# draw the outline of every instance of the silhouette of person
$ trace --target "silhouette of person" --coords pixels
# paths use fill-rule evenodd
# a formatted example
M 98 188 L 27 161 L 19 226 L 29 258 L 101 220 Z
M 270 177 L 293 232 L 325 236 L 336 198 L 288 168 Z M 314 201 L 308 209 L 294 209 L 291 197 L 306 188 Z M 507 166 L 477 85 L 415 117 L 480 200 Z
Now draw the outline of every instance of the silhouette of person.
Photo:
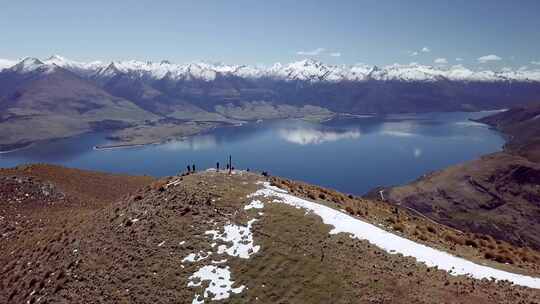
M 216 168 L 219 173 L 220 166 L 220 164 L 218 161 L 216 164 Z
M 192 167 L 192 172 L 195 173 L 196 169 L 195 168 L 195 164 L 193 164 Z
M 190 167 L 191 166 L 187 165 L 187 173 L 190 173 L 191 169 L 190 171 Z

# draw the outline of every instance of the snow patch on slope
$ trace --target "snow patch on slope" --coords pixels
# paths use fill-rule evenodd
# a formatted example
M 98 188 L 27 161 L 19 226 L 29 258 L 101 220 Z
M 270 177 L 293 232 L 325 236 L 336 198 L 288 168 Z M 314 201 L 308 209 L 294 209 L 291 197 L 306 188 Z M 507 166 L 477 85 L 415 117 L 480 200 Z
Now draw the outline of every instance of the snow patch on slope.
M 262 209 L 264 207 L 264 203 L 262 201 L 258 200 L 253 200 L 252 202 L 244 206 L 244 210 L 257 209 Z
M 188 287 L 196 287 L 201 286 L 202 282 L 209 281 L 209 285 L 205 290 L 203 294 L 204 298 L 209 298 L 210 294 L 215 295 L 211 299 L 215 301 L 229 298 L 231 294 L 237 294 L 242 292 L 245 287 L 244 285 L 234 288 L 232 287 L 234 283 L 231 279 L 231 273 L 228 266 L 222 268 L 214 265 L 208 265 L 201 268 L 191 276 L 189 278 L 190 282 L 188 283 Z M 200 300 L 197 293 L 193 299 L 193 303 L 204 303 L 204 300 Z
M 389 253 L 413 257 L 430 267 L 436 267 L 447 271 L 452 275 L 466 275 L 478 279 L 486 279 L 507 280 L 518 285 L 540 289 L 540 278 L 512 273 L 485 266 L 480 265 L 444 252 L 393 234 L 373 225 L 326 206 L 302 199 L 289 194 L 284 190 L 272 186 L 267 182 L 261 182 L 263 186 L 249 197 L 256 197 L 260 196 L 277 198 L 272 201 L 282 203 L 298 208 L 301 208 L 320 216 L 325 224 L 333 226 L 329 234 L 348 233 L 352 237 L 368 241 Z
M 206 231 L 205 234 L 211 235 L 214 241 L 221 241 L 232 244 L 229 246 L 223 244 L 218 246 L 218 254 L 226 253 L 231 256 L 239 257 L 247 260 L 252 255 L 256 253 L 260 250 L 260 246 L 254 245 L 253 236 L 251 231 L 252 225 L 257 219 L 251 219 L 246 226 L 230 224 L 224 226 L 224 232 L 220 233 L 215 230 Z
M 233 289 L 234 282 L 231 278 L 231 272 L 228 266 L 224 265 L 228 259 L 222 259 L 220 260 L 212 260 L 210 265 L 205 265 L 199 268 L 193 275 L 189 277 L 188 287 L 199 287 L 205 281 L 210 282 L 202 295 L 195 294 L 192 303 L 204 303 L 205 299 L 209 299 L 213 295 L 212 300 L 223 300 L 228 298 L 233 294 L 241 293 L 245 288 L 244 284 Z M 260 245 L 255 246 L 251 229 L 253 224 L 258 219 L 250 219 L 246 225 L 241 225 L 229 224 L 225 225 L 222 233 L 216 230 L 205 231 L 205 235 L 210 235 L 213 241 L 217 241 L 230 244 L 230 246 L 222 244 L 217 247 L 217 254 L 227 254 L 228 256 L 248 259 L 260 250 Z M 201 251 L 198 253 L 192 253 L 185 257 L 181 262 L 199 262 L 211 256 L 214 253 L 210 251 L 207 252 Z M 247 210 L 254 208 L 261 209 L 265 206 L 260 200 L 253 200 L 243 208 Z M 213 249 L 218 243 L 214 242 L 210 245 Z M 182 269 L 185 266 L 181 265 Z
M 213 252 L 205 252 L 201 251 L 198 253 L 191 253 L 182 260 L 182 263 L 187 262 L 197 262 L 205 259 L 209 257 L 212 253 Z

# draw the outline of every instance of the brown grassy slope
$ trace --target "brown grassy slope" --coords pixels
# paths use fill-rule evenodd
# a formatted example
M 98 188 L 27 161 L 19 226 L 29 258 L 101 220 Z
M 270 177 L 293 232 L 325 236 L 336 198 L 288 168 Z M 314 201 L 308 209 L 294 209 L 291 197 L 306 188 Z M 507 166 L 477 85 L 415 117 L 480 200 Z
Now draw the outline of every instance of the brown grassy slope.
M 118 175 L 67 168 L 51 165 L 30 165 L 6 169 L 0 169 L 0 217 L 2 221 L 0 228 L 0 236 L 3 241 L 17 239 L 44 229 L 56 229 L 64 226 L 71 222 L 76 222 L 80 219 L 89 216 L 97 210 L 119 199 L 123 196 L 139 188 L 152 182 L 152 177 Z
M 540 104 L 533 104 L 526 107 L 513 108 L 507 111 L 492 115 L 479 120 L 481 122 L 492 126 L 509 136 L 509 142 L 505 145 L 505 150 L 525 157 L 534 162 L 540 162 Z
M 54 165 L 42 164 L 34 164 L 32 165 L 25 165 L 13 168 L 4 169 L 0 169 L 0 176 L 18 176 L 31 177 L 53 183 L 55 187 L 73 201 L 82 205 L 99 204 L 105 204 L 113 202 L 119 199 L 126 194 L 132 192 L 145 185 L 151 183 L 154 179 L 148 176 L 133 176 L 107 173 L 69 168 Z
M 304 211 L 264 199 L 264 210 L 243 210 L 250 200 L 245 197 L 257 189 L 256 181 L 263 180 L 260 176 L 248 173 L 232 175 L 205 172 L 182 177 L 174 177 L 178 182 L 169 185 L 170 179 L 163 179 L 95 212 L 90 216 L 66 222 L 55 230 L 37 231 L 7 243 L 0 264 L 3 275 L 0 281 L 0 302 L 36 302 L 39 297 L 42 303 L 191 303 L 195 293 L 201 293 L 207 283 L 203 283 L 201 287 L 187 287 L 189 276 L 201 266 L 225 258 L 237 285 L 244 284 L 247 288 L 240 294 L 232 296 L 226 303 L 478 303 L 536 303 L 540 301 L 540 293 L 535 290 L 513 286 L 503 282 L 497 283 L 450 276 L 445 272 L 416 263 L 414 259 L 388 254 L 364 241 L 353 239 L 346 235 L 329 235 L 329 228 L 315 215 L 306 215 Z M 257 219 L 253 227 L 255 244 L 262 249 L 248 260 L 215 254 L 209 259 L 194 263 L 181 263 L 189 253 L 212 250 L 211 240 L 204 232 L 211 229 L 221 229 L 227 223 L 244 224 L 256 215 Z M 319 201 L 334 207 L 356 208 L 363 213 L 356 215 L 371 221 L 384 220 L 392 216 L 393 207 L 346 196 L 330 190 L 274 178 L 274 182 L 301 195 L 300 186 Z M 403 211 L 398 211 L 407 231 L 412 217 Z M 434 225 L 431 232 L 444 231 L 442 227 Z
M 540 176 L 540 166 L 521 157 L 503 153 L 495 153 L 467 163 L 451 167 L 428 175 L 408 185 L 391 188 L 385 192 L 386 197 L 390 202 L 414 209 L 437 221 L 464 231 L 486 234 L 498 239 L 504 240 L 519 246 L 528 246 L 540 249 L 540 188 L 537 181 Z
M 77 262 L 68 250 L 67 246 L 78 243 L 81 239 L 72 239 L 67 236 L 74 234 L 82 222 L 94 216 L 95 212 L 139 188 L 152 182 L 153 178 L 110 174 L 39 164 L 6 169 L 0 169 L 0 241 L 2 245 L 0 249 L 0 290 L 3 290 L 0 297 L 0 303 L 19 303 L 33 291 L 48 284 L 50 288 L 54 288 L 63 281 L 66 271 Z M 24 264 L 19 260 L 24 259 Z

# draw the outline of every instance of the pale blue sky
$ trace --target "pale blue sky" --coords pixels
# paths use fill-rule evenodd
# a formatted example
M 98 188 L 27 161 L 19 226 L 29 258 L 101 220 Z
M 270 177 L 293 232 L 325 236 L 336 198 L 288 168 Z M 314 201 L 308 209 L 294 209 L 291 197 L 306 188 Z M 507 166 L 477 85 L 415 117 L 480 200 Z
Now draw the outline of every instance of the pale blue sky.
M 20 1 L 5 1 L 0 12 L 0 58 L 17 58 L 23 56 L 46 57 L 54 53 L 78 60 L 97 59 L 101 60 L 122 59 L 158 60 L 167 59 L 178 63 L 199 60 L 220 61 L 228 63 L 265 64 L 298 60 L 310 56 L 325 62 L 353 64 L 360 62 L 378 65 L 417 62 L 431 65 L 436 58 L 445 58 L 449 65 L 458 63 L 474 66 L 482 65 L 476 60 L 482 56 L 493 54 L 503 59 L 483 65 L 520 67 L 540 60 L 540 1 L 532 0 L 513 1 L 479 0 L 436 1 L 432 0 L 390 1 L 373 0 L 329 1 L 287 1 L 283 0 L 263 1 L 248 0 L 226 1 L 211 0 L 185 1 L 176 0 L 148 1 L 95 0 L 91 1 L 58 0 L 54 1 Z M 301 51 L 309 53 L 323 48 L 319 55 L 297 55 Z M 329 53 L 341 53 L 339 57 L 332 57 Z M 430 52 L 421 52 L 422 47 L 428 47 Z M 455 58 L 464 58 L 460 63 Z

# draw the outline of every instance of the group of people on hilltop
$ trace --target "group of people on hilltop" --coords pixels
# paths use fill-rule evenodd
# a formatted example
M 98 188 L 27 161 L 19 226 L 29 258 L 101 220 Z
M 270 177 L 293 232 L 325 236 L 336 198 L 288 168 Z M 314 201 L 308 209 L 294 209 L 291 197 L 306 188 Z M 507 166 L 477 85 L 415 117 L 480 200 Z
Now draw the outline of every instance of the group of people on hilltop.
M 196 168 L 194 163 L 192 166 L 188 165 L 187 166 L 187 172 L 190 173 L 194 173 L 196 172 Z
M 186 166 L 188 174 L 197 172 L 196 171 L 196 167 L 195 164 L 191 164 L 193 165 L 188 165 Z M 226 168 L 226 169 L 230 172 L 234 170 L 236 168 L 229 163 L 227 163 Z M 216 171 L 220 172 L 220 162 L 216 162 Z M 250 169 L 248 167 L 246 171 L 248 171 L 249 173 Z
M 192 166 L 188 165 L 186 166 L 187 170 L 187 173 L 194 173 L 196 172 L 196 168 L 195 164 L 190 165 Z M 235 169 L 235 168 L 228 163 L 227 162 L 226 169 L 227 170 L 231 171 Z M 220 167 L 220 162 L 216 162 L 216 169 L 219 173 Z M 249 168 L 246 170 L 249 171 Z

